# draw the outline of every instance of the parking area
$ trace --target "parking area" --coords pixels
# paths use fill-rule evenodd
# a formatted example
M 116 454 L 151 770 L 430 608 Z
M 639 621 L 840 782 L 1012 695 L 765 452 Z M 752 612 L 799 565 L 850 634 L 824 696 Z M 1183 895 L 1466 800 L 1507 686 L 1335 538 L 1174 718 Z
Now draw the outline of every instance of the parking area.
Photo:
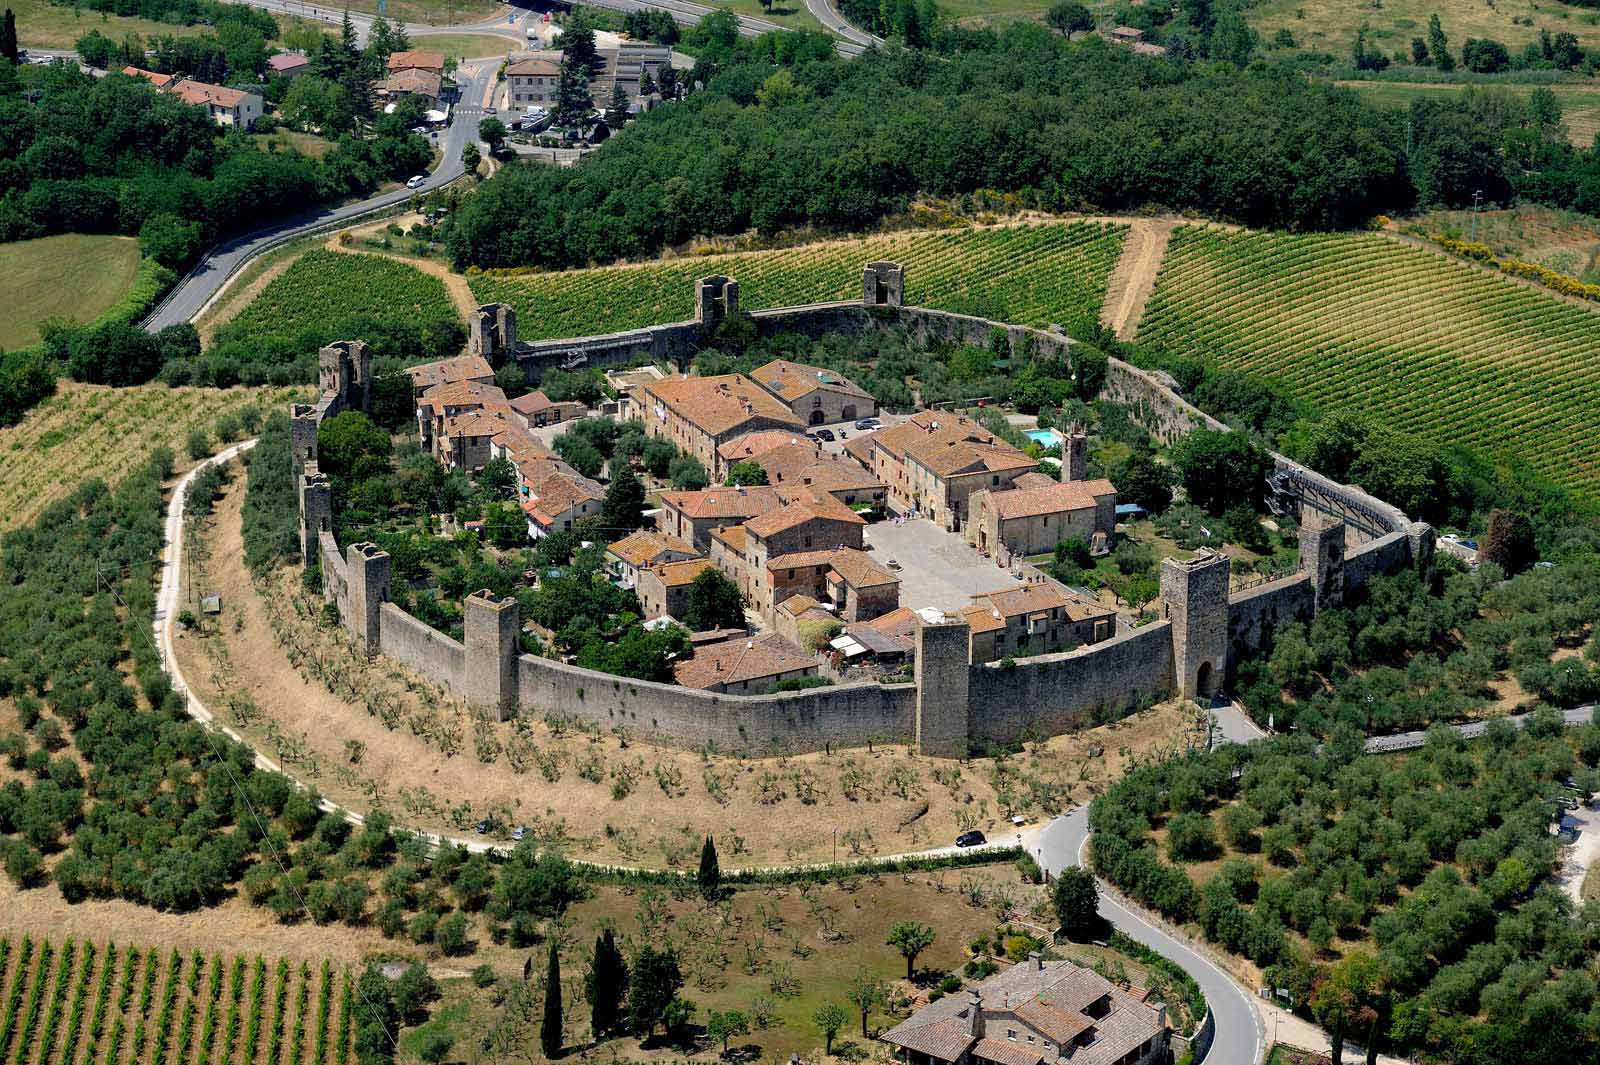
M 915 609 L 932 606 L 951 614 L 968 605 L 971 596 L 1017 587 L 1023 584 L 989 559 L 983 557 L 956 534 L 945 532 L 930 520 L 918 518 L 897 522 L 889 520 L 872 524 L 865 531 L 865 542 L 877 562 L 887 566 L 892 559 L 901 565 L 896 572 L 901 581 L 899 605 Z
M 810 435 L 824 429 L 834 436 L 832 440 L 821 439 L 821 443 L 824 451 L 835 454 L 843 453 L 844 444 L 849 440 L 868 435 L 876 430 L 857 430 L 853 421 L 848 421 L 817 426 L 809 426 L 803 431 Z M 904 423 L 912 416 L 908 414 L 883 413 L 875 416 L 883 429 Z

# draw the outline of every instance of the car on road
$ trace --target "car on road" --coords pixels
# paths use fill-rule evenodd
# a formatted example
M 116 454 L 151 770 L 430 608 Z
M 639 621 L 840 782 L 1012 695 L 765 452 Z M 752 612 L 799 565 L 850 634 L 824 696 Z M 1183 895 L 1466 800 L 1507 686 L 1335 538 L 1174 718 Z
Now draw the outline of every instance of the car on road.
M 960 834 L 956 839 L 955 845 L 960 848 L 965 848 L 982 845 L 987 842 L 983 833 L 976 830 L 970 830 Z
M 417 189 L 426 184 L 427 176 L 419 174 L 414 176 L 407 180 L 406 187 L 410 189 Z
M 836 438 L 832 430 L 823 428 L 812 431 L 809 435 L 818 440 L 829 442 L 833 442 Z
M 875 430 L 881 427 L 881 422 L 875 418 L 864 418 L 855 422 L 855 428 L 862 431 Z

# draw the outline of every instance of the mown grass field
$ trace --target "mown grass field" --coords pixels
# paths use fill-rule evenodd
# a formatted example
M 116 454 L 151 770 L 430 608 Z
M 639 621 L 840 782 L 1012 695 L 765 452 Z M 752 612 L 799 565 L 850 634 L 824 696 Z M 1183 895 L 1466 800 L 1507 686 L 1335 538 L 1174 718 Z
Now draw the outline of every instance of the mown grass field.
M 1560 103 L 1569 139 L 1576 146 L 1587 148 L 1593 144 L 1596 133 L 1600 133 L 1600 85 L 1559 83 L 1547 85 L 1504 83 L 1470 86 L 1466 84 L 1355 80 L 1338 82 L 1341 86 L 1354 90 L 1370 103 L 1382 107 L 1406 109 L 1417 99 L 1445 100 L 1460 94 L 1470 87 L 1508 93 L 1524 101 L 1537 88 L 1547 88 L 1555 94 Z
M 413 38 L 413 48 L 438 52 L 457 59 L 467 59 L 496 56 L 505 56 L 508 52 L 520 49 L 525 46 L 513 37 L 484 33 L 462 33 L 419 36 Z
M 318 248 L 305 254 L 269 283 L 256 298 L 229 323 L 229 335 L 237 339 L 257 333 L 287 336 L 337 320 L 342 321 L 363 316 L 415 318 L 421 322 L 458 317 L 442 281 L 403 263 L 379 256 L 353 255 Z
M 906 302 L 1019 323 L 1045 324 L 1100 313 L 1110 273 L 1120 253 L 1126 226 L 1108 223 L 1084 222 L 900 233 L 768 251 L 689 258 L 639 265 L 548 273 L 507 273 L 469 277 L 469 284 L 479 300 L 510 302 L 519 312 L 519 336 L 534 339 L 604 333 L 693 318 L 693 284 L 697 278 L 720 273 L 739 280 L 741 306 L 748 310 L 860 297 L 862 269 L 869 260 L 892 259 L 906 267 Z
M 38 323 L 46 318 L 63 316 L 85 324 L 115 304 L 129 290 L 138 272 L 140 255 L 137 240 L 130 237 L 66 234 L 0 245 L 0 278 L 4 278 L 5 298 L 0 300 L 0 348 L 10 349 L 29 345 L 39 340 Z
M 127 33 L 136 33 L 147 39 L 157 36 L 191 36 L 215 31 L 212 26 L 201 24 L 184 26 L 131 16 L 110 15 L 82 8 L 75 10 L 71 4 L 56 4 L 46 0 L 6 0 L 16 17 L 19 43 L 23 48 L 72 49 L 77 39 L 94 29 L 119 42 Z M 280 15 L 275 17 L 282 33 L 298 20 Z M 323 28 L 324 24 L 306 20 L 303 24 Z M 368 7 L 375 10 L 376 0 L 368 0 Z M 359 1 L 351 10 L 360 10 Z
M 1600 407 L 1593 398 L 1600 381 L 1600 314 L 1421 249 L 1375 235 L 1285 235 L 1183 227 L 1177 229 L 1139 331 L 1139 341 L 1179 351 L 1211 354 L 1227 366 L 1261 374 L 1327 409 L 1357 410 L 1437 441 L 1467 444 L 1489 455 L 1516 455 L 1536 469 L 1590 496 L 1600 495 Z
M 16 1065 L 139 1062 L 161 1065 L 194 1061 L 233 1065 L 267 1062 L 276 1065 L 337 1065 L 353 1059 L 354 976 L 325 962 L 320 966 L 255 956 L 212 954 L 78 940 L 36 940 L 27 936 L 0 938 L 0 972 L 5 978 L 5 998 L 0 1000 L 0 1042 Z
M 295 398 L 305 390 L 170 388 L 156 384 L 117 389 L 62 381 L 56 394 L 30 411 L 19 425 L 6 430 L 0 440 L 0 529 L 16 528 L 30 522 L 46 505 L 70 493 L 86 478 L 97 475 L 112 484 L 142 462 L 159 446 L 171 447 L 184 465 L 183 447 L 191 428 L 211 426 L 219 417 L 253 405 L 268 411 Z

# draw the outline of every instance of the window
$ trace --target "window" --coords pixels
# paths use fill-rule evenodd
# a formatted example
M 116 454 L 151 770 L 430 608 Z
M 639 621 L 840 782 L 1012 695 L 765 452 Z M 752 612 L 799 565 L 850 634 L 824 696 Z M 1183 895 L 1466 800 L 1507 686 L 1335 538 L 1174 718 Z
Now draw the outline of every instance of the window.
M 1015 1028 L 1007 1028 L 1007 1038 L 1010 1040 L 1015 1041 L 1017 1034 Z

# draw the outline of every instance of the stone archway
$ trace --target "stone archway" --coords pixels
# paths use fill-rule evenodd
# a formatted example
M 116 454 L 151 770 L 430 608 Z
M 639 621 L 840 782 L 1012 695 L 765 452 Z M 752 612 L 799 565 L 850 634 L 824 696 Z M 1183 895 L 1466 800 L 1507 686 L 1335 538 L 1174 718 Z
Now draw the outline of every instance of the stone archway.
M 824 424 L 825 420 L 825 412 L 821 409 L 814 409 L 810 414 L 809 421 L 809 425 L 816 426 Z
M 857 407 L 853 404 L 847 404 L 842 407 L 840 418 L 841 421 L 854 422 L 857 418 Z
M 1212 663 L 1205 660 L 1198 668 L 1196 679 L 1196 695 L 1208 697 L 1213 694 L 1214 673 Z

